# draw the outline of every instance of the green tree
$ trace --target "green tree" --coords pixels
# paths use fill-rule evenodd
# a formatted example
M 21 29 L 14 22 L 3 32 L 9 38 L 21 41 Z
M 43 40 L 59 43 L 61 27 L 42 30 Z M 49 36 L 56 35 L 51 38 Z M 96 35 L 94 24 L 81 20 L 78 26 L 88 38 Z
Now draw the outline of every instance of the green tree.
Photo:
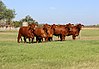
M 6 9 L 6 7 L 2 1 L 0 1 L 0 20 L 3 19 L 4 19 L 4 12 Z
M 14 27 L 21 27 L 22 26 L 22 22 L 18 21 L 13 21 Z
M 33 23 L 37 24 L 39 23 L 35 20 L 29 15 L 28 14 L 25 18 L 21 19 L 21 22 L 25 22 L 24 21 L 29 23 L 29 24 Z
M 10 24 L 13 18 L 15 18 L 15 14 L 16 16 L 15 11 L 15 10 L 10 9 L 6 8 L 5 4 L 0 0 L 0 20 L 5 20 L 7 24 Z
M 4 13 L 4 14 L 6 21 L 7 25 L 11 25 L 10 24 L 13 18 L 15 18 L 15 10 L 10 9 L 6 9 Z

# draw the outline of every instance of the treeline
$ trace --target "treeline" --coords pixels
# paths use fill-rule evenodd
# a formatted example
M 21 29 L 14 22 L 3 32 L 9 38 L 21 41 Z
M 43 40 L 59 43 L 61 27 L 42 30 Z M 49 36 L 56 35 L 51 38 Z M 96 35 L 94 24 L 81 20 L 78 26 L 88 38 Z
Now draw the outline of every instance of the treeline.
M 99 28 L 99 24 L 95 24 L 97 25 L 86 25 L 83 27 L 88 28 Z
M 24 18 L 20 19 L 22 20 L 16 21 L 11 20 L 14 19 L 16 14 L 14 9 L 11 9 L 7 8 L 3 2 L 3 1 L 0 0 L 0 27 L 2 27 L 8 25 L 16 27 L 18 27 L 22 26 L 22 23 L 25 22 L 30 23 L 28 24 L 33 23 L 38 24 L 38 22 L 33 19 L 30 15 L 28 15 Z
M 35 23 L 33 24 L 37 24 L 39 23 L 35 20 L 29 15 L 25 16 L 27 17 L 20 19 L 22 20 L 17 21 L 13 21 L 13 23 L 14 27 L 18 27 L 22 26 L 23 21 L 24 22 L 27 22 L 28 24 Z

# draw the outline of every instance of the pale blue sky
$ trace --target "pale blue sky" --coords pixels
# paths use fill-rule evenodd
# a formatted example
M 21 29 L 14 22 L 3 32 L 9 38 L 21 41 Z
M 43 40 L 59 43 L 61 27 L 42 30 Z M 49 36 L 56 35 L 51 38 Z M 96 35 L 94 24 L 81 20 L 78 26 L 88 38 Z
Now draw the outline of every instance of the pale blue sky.
M 15 9 L 17 15 L 16 16 L 14 20 L 19 20 L 23 18 L 27 15 L 29 15 L 34 19 L 40 23 L 45 23 L 54 24 L 52 23 L 61 24 L 65 24 L 70 22 L 75 24 L 77 23 L 81 23 L 87 25 L 99 24 L 99 0 L 3 0 L 4 3 L 8 8 Z

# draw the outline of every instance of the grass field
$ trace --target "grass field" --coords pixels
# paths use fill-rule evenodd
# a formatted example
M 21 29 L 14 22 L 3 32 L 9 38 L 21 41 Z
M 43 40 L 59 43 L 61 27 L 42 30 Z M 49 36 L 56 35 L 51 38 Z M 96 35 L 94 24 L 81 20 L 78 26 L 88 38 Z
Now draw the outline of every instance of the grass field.
M 80 40 L 78 37 L 76 40 L 72 40 L 72 38 L 70 37 L 66 37 L 66 41 L 56 41 L 40 43 L 35 43 L 31 44 L 27 43 L 19 43 L 19 45 L 16 41 L 17 36 L 17 32 L 15 31 L 0 32 L 0 69 L 99 69 L 99 30 L 97 29 L 84 29 L 83 31 L 82 29 L 80 36 L 81 34 Z M 54 37 L 55 40 L 58 37 Z

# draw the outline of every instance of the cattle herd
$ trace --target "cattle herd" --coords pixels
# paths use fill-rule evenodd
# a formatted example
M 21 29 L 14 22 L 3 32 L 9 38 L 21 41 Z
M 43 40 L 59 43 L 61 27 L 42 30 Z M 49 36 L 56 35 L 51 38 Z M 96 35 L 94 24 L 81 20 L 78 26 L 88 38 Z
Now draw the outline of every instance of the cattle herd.
M 36 24 L 29 24 L 28 26 L 24 26 L 20 27 L 18 34 L 17 41 L 19 44 L 21 40 L 22 42 L 22 36 L 25 44 L 27 41 L 26 42 L 27 37 L 30 43 L 31 41 L 33 43 L 34 37 L 36 37 L 36 43 L 41 42 L 43 42 L 43 40 L 46 41 L 53 41 L 53 35 L 58 36 L 60 39 L 60 41 L 64 41 L 66 36 L 70 36 L 71 35 L 74 41 L 76 38 L 76 36 L 78 36 L 80 32 L 81 28 L 85 25 L 80 24 L 76 24 L 76 25 L 69 23 L 65 25 L 58 25 L 52 24 L 54 25 L 45 24 L 41 27 L 37 27 L 39 26 Z

